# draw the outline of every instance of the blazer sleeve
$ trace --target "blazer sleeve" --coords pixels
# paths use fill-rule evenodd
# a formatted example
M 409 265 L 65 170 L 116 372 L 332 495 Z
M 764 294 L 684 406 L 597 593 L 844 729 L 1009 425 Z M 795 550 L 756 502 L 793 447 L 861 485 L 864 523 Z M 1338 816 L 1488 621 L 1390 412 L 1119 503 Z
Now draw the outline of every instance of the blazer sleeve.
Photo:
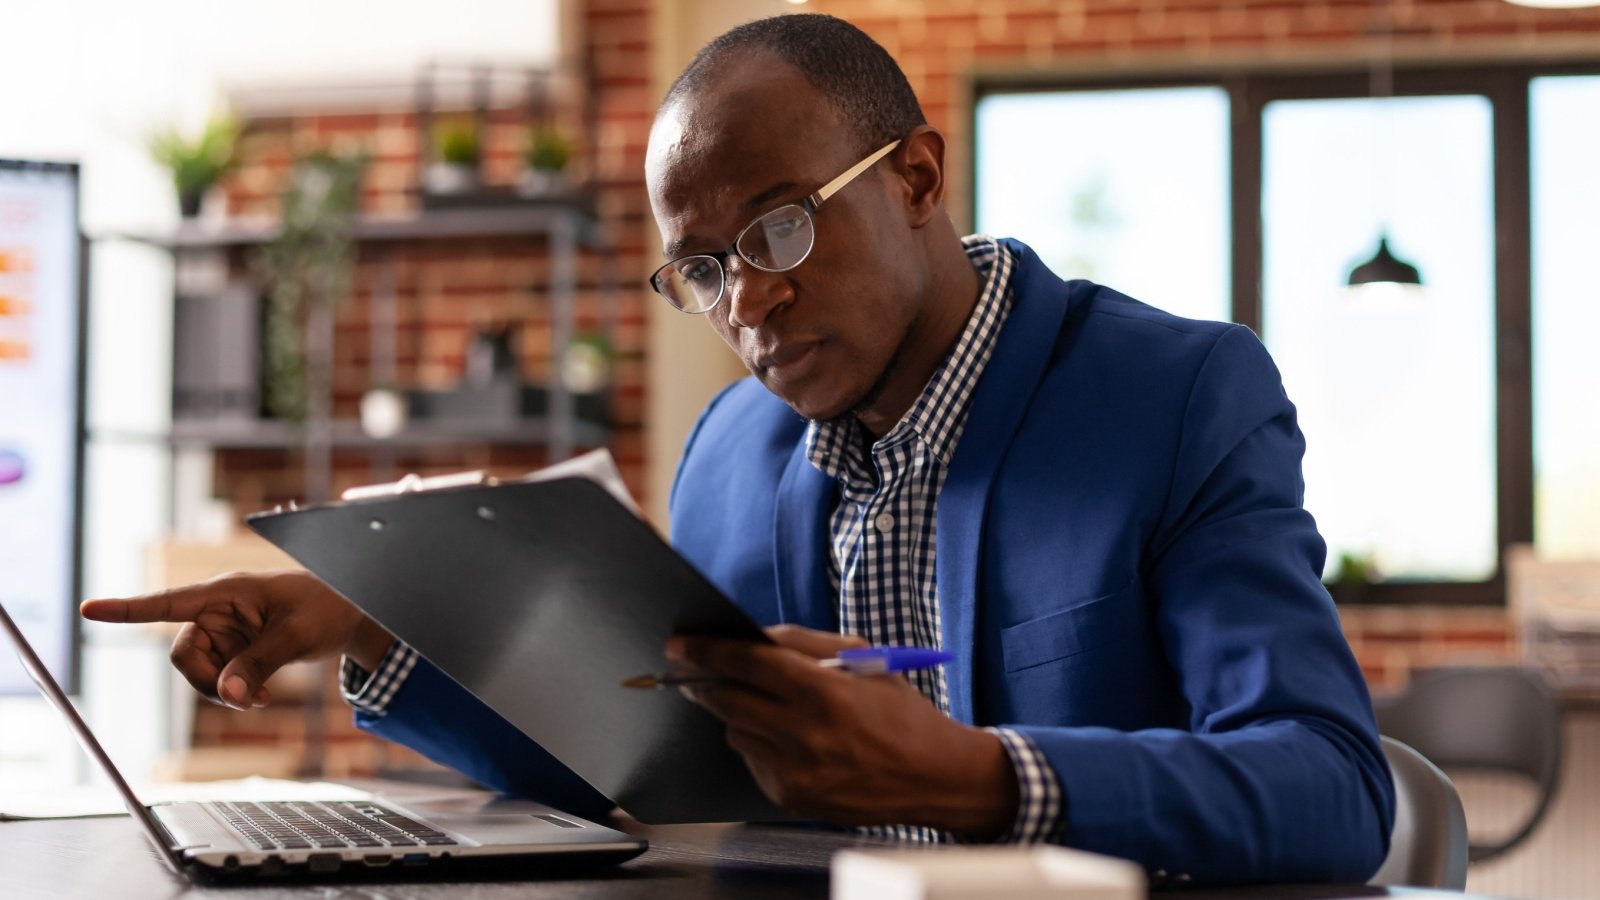
M 1166 510 L 1147 551 L 1142 576 L 1165 650 L 1190 710 L 1189 728 L 1123 732 L 1105 728 L 1008 726 L 1029 736 L 1048 758 L 1064 787 L 1067 823 L 1063 838 L 1069 845 L 1135 860 L 1153 871 L 1196 883 L 1223 880 L 1364 882 L 1384 861 L 1393 819 L 1394 794 L 1363 678 L 1338 624 L 1336 611 L 1319 578 L 1327 548 L 1302 504 L 1302 437 L 1276 368 L 1254 334 L 1237 327 L 1223 333 L 1204 362 L 1191 389 Z
M 456 770 L 483 785 L 506 794 L 533 799 L 572 814 L 592 819 L 606 815 L 615 805 L 497 713 L 426 660 L 419 658 L 381 716 L 357 710 L 355 724 L 370 733 L 406 746 L 436 762 Z

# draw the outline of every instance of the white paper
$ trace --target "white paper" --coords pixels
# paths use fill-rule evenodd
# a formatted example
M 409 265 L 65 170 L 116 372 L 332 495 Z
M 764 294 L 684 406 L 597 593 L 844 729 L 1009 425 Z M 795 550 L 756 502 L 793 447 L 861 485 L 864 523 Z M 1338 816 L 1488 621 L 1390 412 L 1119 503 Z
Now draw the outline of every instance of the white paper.
M 509 483 L 531 483 L 563 478 L 585 478 L 598 484 L 636 515 L 643 516 L 624 483 L 614 459 L 608 449 L 600 448 L 531 473 Z M 363 500 L 444 489 L 467 487 L 499 483 L 482 470 L 426 477 L 410 474 L 393 483 L 353 487 L 343 492 L 341 501 Z
M 522 482 L 535 482 L 572 477 L 586 478 L 599 484 L 637 516 L 642 514 L 624 483 L 614 459 L 608 449 L 600 448 L 534 472 L 522 478 Z

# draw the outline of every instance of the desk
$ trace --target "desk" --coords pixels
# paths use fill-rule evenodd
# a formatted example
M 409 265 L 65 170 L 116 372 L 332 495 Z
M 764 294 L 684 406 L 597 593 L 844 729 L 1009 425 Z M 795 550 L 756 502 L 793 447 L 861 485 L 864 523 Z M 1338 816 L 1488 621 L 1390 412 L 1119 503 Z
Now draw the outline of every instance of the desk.
M 519 898 L 610 898 L 768 900 L 821 900 L 828 895 L 828 860 L 835 850 L 872 843 L 847 833 L 769 826 L 620 826 L 651 841 L 650 850 L 631 861 L 589 877 L 512 882 L 440 883 L 397 883 L 209 888 L 192 886 L 170 873 L 130 818 L 116 817 L 0 823 L 0 895 L 9 900 L 45 898 L 105 898 L 155 900 L 247 897 L 251 900 L 336 900 L 398 900 L 402 898 Z M 1279 886 L 1218 890 L 1184 890 L 1163 893 L 1177 900 L 1218 900 L 1274 897 L 1304 900 L 1391 896 L 1465 899 L 1460 893 L 1329 885 Z M 426 810 L 426 804 L 406 800 L 412 807 Z

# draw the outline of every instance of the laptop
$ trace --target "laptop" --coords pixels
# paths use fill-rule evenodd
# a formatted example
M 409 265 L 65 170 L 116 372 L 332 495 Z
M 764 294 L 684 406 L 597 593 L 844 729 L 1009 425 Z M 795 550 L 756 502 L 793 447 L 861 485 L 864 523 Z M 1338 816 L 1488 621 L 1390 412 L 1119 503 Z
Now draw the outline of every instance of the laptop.
M 386 801 L 208 802 L 142 804 L 1 604 L 0 625 L 16 647 L 21 662 L 47 699 L 61 712 L 81 744 L 121 794 L 129 812 L 174 871 L 199 881 L 260 883 L 291 880 L 377 880 L 540 876 L 626 861 L 647 849 L 647 841 L 531 802 L 517 801 L 500 809 L 496 805 L 460 814 L 423 814 Z

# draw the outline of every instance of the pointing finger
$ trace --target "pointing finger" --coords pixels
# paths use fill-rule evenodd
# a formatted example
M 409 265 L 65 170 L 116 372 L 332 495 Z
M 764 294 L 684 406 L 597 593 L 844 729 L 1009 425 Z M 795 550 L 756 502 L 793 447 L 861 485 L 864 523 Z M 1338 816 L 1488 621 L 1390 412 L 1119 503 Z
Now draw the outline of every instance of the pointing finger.
M 171 622 L 190 622 L 211 603 L 228 592 L 229 588 L 220 583 L 209 582 L 160 591 L 127 599 L 93 599 L 82 602 L 80 612 L 87 620 L 116 623 Z

